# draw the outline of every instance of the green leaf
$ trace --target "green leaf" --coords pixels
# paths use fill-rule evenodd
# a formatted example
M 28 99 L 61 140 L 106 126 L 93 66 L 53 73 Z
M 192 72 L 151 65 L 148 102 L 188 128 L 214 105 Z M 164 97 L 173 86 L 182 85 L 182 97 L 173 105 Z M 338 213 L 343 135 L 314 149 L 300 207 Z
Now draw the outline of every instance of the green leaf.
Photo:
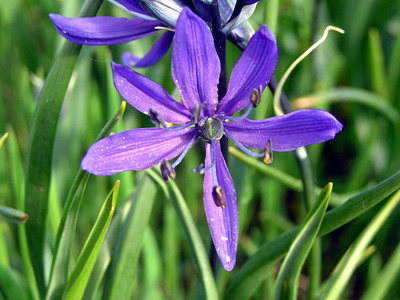
M 35 113 L 32 121 L 28 147 L 26 157 L 26 172 L 25 191 L 26 213 L 32 217 L 26 227 L 29 249 L 40 292 L 44 294 L 45 279 L 44 278 L 44 247 L 46 232 L 46 223 L 48 207 L 48 198 L 50 183 L 53 145 L 59 117 L 65 94 L 78 56 L 82 46 L 65 41 L 48 75 L 44 86 L 41 91 Z M 79 16 L 86 17 L 94 16 L 97 12 L 103 0 L 87 0 Z
M 389 216 L 396 207 L 400 200 L 400 190 L 395 194 L 391 198 L 374 218 L 360 235 L 342 259 L 332 274 L 324 285 L 319 295 L 319 299 L 330 300 L 340 299 L 343 292 L 356 268 L 358 265 L 363 253 L 373 238 L 385 222 Z M 378 300 L 382 298 L 374 298 Z
M 58 299 L 62 296 L 65 285 L 68 279 L 69 265 L 70 261 L 71 249 L 75 236 L 76 223 L 82 198 L 90 175 L 82 170 L 79 170 L 69 191 L 63 211 L 57 234 L 55 245 L 55 253 L 53 257 L 49 283 L 47 289 L 46 299 Z M 111 118 L 100 132 L 96 139 L 96 141 L 109 135 L 112 129 L 120 118 L 122 117 L 126 107 L 126 102 L 123 101 L 115 115 Z
M 362 104 L 376 110 L 386 117 L 396 125 L 400 122 L 400 114 L 385 98 L 369 91 L 358 88 L 338 88 L 296 99 L 293 106 L 298 109 L 307 108 L 326 104 L 348 102 Z
M 248 299 L 257 289 L 264 278 L 268 268 L 285 254 L 300 229 L 298 227 L 282 234 L 262 245 L 254 255 L 250 257 L 240 270 L 234 276 L 224 296 L 225 299 L 233 300 L 236 299 Z M 354 196 L 341 205 L 327 212 L 320 229 L 318 236 L 324 235 L 336 229 L 349 222 L 380 202 L 395 191 L 400 188 L 400 173 L 397 173 L 377 185 Z
M 112 250 L 112 259 L 109 271 L 105 280 L 107 282 L 103 297 L 105 299 L 130 299 L 133 292 L 133 284 L 136 273 L 136 266 L 142 246 L 144 233 L 150 218 L 156 193 L 156 185 L 145 175 L 140 182 L 137 190 L 133 198 L 129 213 L 121 227 L 115 245 Z
M 150 169 L 146 171 L 156 183 L 160 186 L 166 197 L 172 204 L 179 218 L 180 224 L 184 231 L 188 243 L 194 258 L 199 276 L 204 288 L 206 299 L 213 300 L 219 298 L 213 274 L 209 262 L 208 257 L 196 225 L 187 206 L 186 202 L 174 181 L 170 180 L 166 183 L 163 180 L 154 170 Z
M 367 300 L 386 299 L 387 297 L 386 295 L 391 285 L 396 282 L 397 278 L 400 273 L 400 242 L 392 254 L 392 255 L 384 267 L 374 278 L 372 283 L 365 292 L 360 300 Z
M 24 281 L 22 277 L 16 272 L 13 269 L 0 265 L 0 298 L 3 299 L 2 294 L 4 297 L 4 299 L 13 299 L 24 300 L 29 299 L 26 290 L 26 286 L 24 285 Z
M 304 223 L 290 247 L 287 255 L 284 260 L 277 278 L 275 289 L 275 299 L 296 299 L 297 296 L 298 282 L 301 270 L 314 242 L 318 232 L 327 208 L 332 190 L 332 183 L 329 183 L 322 191 L 317 201 L 311 211 L 307 215 Z
M 28 220 L 29 216 L 25 213 L 10 207 L 0 206 L 0 215 L 1 215 L 10 221 L 18 223 L 25 224 Z
M 106 199 L 99 214 L 97 219 L 81 252 L 75 267 L 71 274 L 66 288 L 65 299 L 81 299 L 84 293 L 88 281 L 102 244 L 114 214 L 119 191 L 120 181 L 116 181 L 116 182 Z
M 8 133 L 7 131 L 3 136 L 0 137 L 0 149 L 1 149 L 9 134 Z

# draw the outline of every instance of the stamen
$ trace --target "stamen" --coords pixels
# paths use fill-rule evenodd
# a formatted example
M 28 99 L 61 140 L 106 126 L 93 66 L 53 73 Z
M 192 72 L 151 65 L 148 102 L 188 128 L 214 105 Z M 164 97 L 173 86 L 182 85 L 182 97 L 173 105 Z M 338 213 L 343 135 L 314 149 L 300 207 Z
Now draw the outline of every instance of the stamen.
M 172 165 L 172 168 L 175 168 L 183 159 L 186 155 L 190 149 L 195 143 L 197 139 L 196 135 L 195 137 L 193 137 L 191 141 L 187 144 L 185 148 L 178 158 Z
M 171 127 L 167 127 L 166 130 L 172 132 L 178 131 L 184 129 L 193 125 L 195 124 L 192 122 L 190 122 L 186 124 L 181 126 Z
M 215 170 L 216 156 L 215 142 L 211 141 L 211 162 L 206 168 L 205 165 L 203 163 L 198 166 L 197 168 L 193 169 L 192 168 L 192 172 L 203 174 L 211 169 L 214 171 Z M 213 173 L 213 180 L 215 184 L 216 182 L 216 175 L 215 177 Z M 215 185 L 217 185 L 216 183 Z
M 174 169 L 169 162 L 165 161 L 163 161 L 160 166 L 162 176 L 164 180 L 164 181 L 168 181 L 168 178 L 170 178 L 174 180 L 176 177 L 176 173 Z
M 266 164 L 272 164 L 273 160 L 273 156 L 272 143 L 271 139 L 268 139 L 265 149 L 263 162 Z
M 225 128 L 224 131 L 228 138 L 232 140 L 243 152 L 251 156 L 256 157 L 264 157 L 265 154 L 264 153 L 260 153 L 252 151 L 248 149 L 240 142 Z
M 192 115 L 192 122 L 195 124 L 197 124 L 201 118 L 202 113 L 204 105 L 202 102 L 199 106 L 199 104 L 196 104 Z
M 216 205 L 216 206 L 224 208 L 226 208 L 226 202 L 223 190 L 222 189 L 220 186 L 215 186 L 213 189 L 212 193 L 213 199 Z
M 261 100 L 261 87 L 260 85 L 259 89 L 253 89 L 251 95 L 250 100 L 253 106 L 253 107 L 257 107 Z
M 253 109 L 253 105 L 249 105 L 247 109 L 244 114 L 238 117 L 225 117 L 225 120 L 240 121 L 241 121 L 248 117 L 248 116 L 252 110 Z
M 163 128 L 167 128 L 167 125 L 165 121 L 162 117 L 158 112 L 151 108 L 148 113 L 151 120 L 157 127 Z

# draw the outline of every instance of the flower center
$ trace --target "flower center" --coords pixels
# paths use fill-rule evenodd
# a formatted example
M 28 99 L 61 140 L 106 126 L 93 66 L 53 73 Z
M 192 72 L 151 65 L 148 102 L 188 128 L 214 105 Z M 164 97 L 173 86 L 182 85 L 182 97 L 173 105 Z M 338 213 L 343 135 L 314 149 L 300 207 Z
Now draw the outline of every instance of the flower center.
M 214 117 L 210 117 L 208 118 L 207 118 L 204 124 L 199 126 L 199 131 L 202 139 L 206 141 L 217 141 L 221 139 L 223 135 L 223 130 L 224 130 L 222 122 L 220 119 Z

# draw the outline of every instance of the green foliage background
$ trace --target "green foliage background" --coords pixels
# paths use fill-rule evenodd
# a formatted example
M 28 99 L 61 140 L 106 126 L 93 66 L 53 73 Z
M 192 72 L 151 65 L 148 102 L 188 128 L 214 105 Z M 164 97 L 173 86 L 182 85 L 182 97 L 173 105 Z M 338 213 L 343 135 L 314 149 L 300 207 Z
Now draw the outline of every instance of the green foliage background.
M 400 262 L 399 195 L 400 133 L 400 1 L 384 0 L 320 0 L 262 0 L 250 20 L 254 28 L 265 22 L 276 35 L 280 51 L 280 61 L 275 75 L 278 80 L 293 61 L 318 39 L 327 25 L 334 25 L 345 29 L 346 35 L 331 33 L 326 42 L 296 68 L 283 89 L 295 108 L 316 107 L 330 110 L 345 126 L 334 140 L 308 148 L 317 196 L 328 182 L 333 182 L 333 193 L 325 189 L 313 207 L 306 206 L 302 193 L 301 174 L 293 153 L 275 153 L 273 166 L 265 165 L 230 148 L 229 165 L 238 192 L 240 225 L 238 260 L 236 268 L 231 272 L 224 271 L 217 260 L 208 260 L 211 244 L 202 204 L 202 176 L 189 171 L 202 163 L 204 153 L 201 146 L 193 148 L 178 169 L 175 183 L 162 183 L 156 169 L 149 172 L 130 172 L 109 177 L 88 176 L 79 171 L 80 160 L 102 129 L 117 132 L 131 128 L 152 126 L 148 118 L 128 106 L 121 120 L 115 123 L 112 118 L 120 108 L 121 98 L 113 87 L 110 65 L 111 60 L 118 61 L 125 50 L 143 56 L 157 37 L 150 37 L 130 43 L 112 47 L 62 46 L 64 42 L 57 34 L 48 17 L 48 13 L 58 13 L 71 17 L 77 17 L 84 1 L 17 0 L 0 2 L 0 137 L 9 133 L 0 143 L 0 205 L 27 212 L 30 218 L 25 225 L 11 222 L 20 219 L 19 213 L 7 211 L 0 220 L 0 299 L 80 299 L 274 299 L 400 299 Z M 170 73 L 170 53 L 152 68 L 138 71 L 161 84 L 171 93 L 176 95 Z M 40 119 L 35 121 L 34 114 L 44 83 L 54 63 L 56 75 L 46 91 L 50 105 L 43 104 Z M 273 116 L 271 92 L 265 91 L 261 105 L 252 115 L 256 119 Z M 129 16 L 122 10 L 104 1 L 97 15 Z M 228 72 L 240 54 L 239 48 L 228 44 Z M 294 293 L 277 292 L 297 276 Z M 94 15 L 101 1 L 91 1 L 85 13 Z M 280 269 L 284 255 L 289 250 L 286 259 L 297 267 Z M 48 161 L 48 173 L 35 167 L 47 164 L 38 158 L 44 154 Z M 32 184 L 47 177 L 51 180 L 48 188 Z M 54 143 L 47 138 L 53 131 L 55 135 Z M 311 250 L 306 245 L 313 243 Z

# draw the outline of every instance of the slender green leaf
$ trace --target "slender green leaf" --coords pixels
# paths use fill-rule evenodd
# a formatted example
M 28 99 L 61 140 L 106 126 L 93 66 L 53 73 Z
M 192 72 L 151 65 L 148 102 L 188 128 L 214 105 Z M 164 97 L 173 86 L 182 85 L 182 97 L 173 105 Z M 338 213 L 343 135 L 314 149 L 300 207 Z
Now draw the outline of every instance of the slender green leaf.
M 284 255 L 297 234 L 299 228 L 297 227 L 292 230 L 286 232 L 262 245 L 259 249 L 243 266 L 234 276 L 223 299 L 235 300 L 233 299 L 248 299 L 256 290 L 263 279 L 269 267 Z M 336 229 L 349 222 L 380 202 L 395 191 L 400 188 L 400 173 L 397 173 L 377 185 L 358 194 L 350 198 L 343 204 L 326 213 L 318 235 L 319 236 L 327 234 Z
M 329 104 L 333 103 L 344 102 L 357 103 L 362 104 L 374 109 L 379 112 L 386 117 L 391 121 L 397 125 L 400 120 L 400 113 L 384 98 L 374 93 L 358 88 L 337 88 L 328 91 L 306 96 L 298 99 L 294 101 L 294 107 L 298 109 L 312 107 L 324 104 Z
M 0 288 L 1 294 L 5 295 L 5 299 L 12 299 L 25 300 L 29 299 L 24 282 L 19 274 L 10 268 L 0 265 Z
M 388 81 L 385 70 L 385 64 L 382 46 L 381 38 L 379 32 L 376 28 L 370 28 L 368 32 L 369 40 L 369 48 L 370 64 L 371 82 L 373 89 L 375 93 L 381 96 L 389 102 L 388 95 L 389 94 L 387 85 Z
M 26 171 L 25 192 L 26 212 L 32 218 L 26 227 L 29 249 L 40 292 L 44 294 L 45 281 L 44 276 L 44 245 L 46 233 L 46 223 L 48 207 L 48 198 L 50 183 L 53 145 L 59 116 L 66 91 L 78 56 L 82 46 L 65 41 L 54 63 L 39 97 L 35 113 L 32 121 L 28 148 L 26 158 Z M 95 16 L 103 0 L 87 0 L 81 11 L 80 16 L 85 17 Z
M 136 273 L 136 266 L 142 246 L 144 233 L 148 223 L 151 214 L 156 193 L 156 186 L 151 179 L 144 175 L 133 198 L 129 213 L 121 228 L 117 238 L 115 247 L 112 250 L 112 259 L 107 278 L 105 279 L 107 283 L 103 297 L 105 299 L 130 299 L 133 292 L 133 284 Z
M 0 206 L 0 215 L 4 217 L 10 221 L 19 223 L 24 224 L 28 221 L 29 216 L 25 213 L 10 207 Z
M 74 181 L 68 194 L 58 229 L 55 246 L 55 252 L 53 259 L 49 283 L 47 290 L 46 299 L 58 299 L 62 296 L 65 285 L 68 279 L 68 277 L 71 249 L 75 235 L 76 223 L 82 198 L 90 175 L 82 170 L 79 170 L 75 177 Z M 123 101 L 115 115 L 112 117 L 102 129 L 96 139 L 96 141 L 109 135 L 112 129 L 120 118 L 122 117 L 126 107 L 126 102 Z
M 176 184 L 171 180 L 168 181 L 168 186 L 158 174 L 150 169 L 146 171 L 156 183 L 160 186 L 168 200 L 171 202 L 175 209 L 182 227 L 184 231 L 191 250 L 193 254 L 196 266 L 205 291 L 206 299 L 213 300 L 218 298 L 218 294 L 214 278 L 205 249 L 196 225 L 186 204 L 186 202 Z
M 342 259 L 332 274 L 324 285 L 319 295 L 319 299 L 330 300 L 340 299 L 342 294 L 357 266 L 358 266 L 360 258 L 362 258 L 362 254 L 368 246 L 371 241 L 400 201 L 400 190 L 395 194 L 391 198 L 374 218 L 360 235 Z
M 295 191 L 299 192 L 303 192 L 303 186 L 301 180 L 294 177 L 274 167 L 267 165 L 260 161 L 248 155 L 246 155 L 242 152 L 233 147 L 229 147 L 229 153 L 237 158 L 244 163 L 250 166 L 259 172 L 266 175 L 289 188 Z M 340 195 L 332 192 L 331 199 L 331 203 L 336 206 L 344 202 L 350 196 L 346 195 Z M 316 195 L 320 194 L 322 190 L 320 187 L 315 187 L 315 191 Z
M 362 296 L 361 300 L 367 300 L 386 299 L 387 297 L 386 295 L 391 285 L 396 282 L 397 278 L 400 273 L 400 242 L 392 254 L 392 255 L 382 270 L 377 274 L 371 284 Z
M 81 252 L 75 267 L 68 281 L 65 294 L 65 299 L 77 300 L 82 298 L 88 281 L 102 244 L 114 214 L 119 191 L 120 181 L 117 181 L 107 197 L 102 207 L 97 219 Z
M 322 191 L 317 201 L 311 211 L 307 215 L 304 223 L 290 247 L 287 255 L 284 260 L 277 278 L 275 289 L 275 299 L 296 299 L 297 297 L 298 282 L 301 270 L 315 240 L 327 208 L 332 190 L 332 183 L 329 183 Z
M 1 149 L 4 143 L 9 135 L 7 131 L 3 136 L 0 137 L 0 149 Z

